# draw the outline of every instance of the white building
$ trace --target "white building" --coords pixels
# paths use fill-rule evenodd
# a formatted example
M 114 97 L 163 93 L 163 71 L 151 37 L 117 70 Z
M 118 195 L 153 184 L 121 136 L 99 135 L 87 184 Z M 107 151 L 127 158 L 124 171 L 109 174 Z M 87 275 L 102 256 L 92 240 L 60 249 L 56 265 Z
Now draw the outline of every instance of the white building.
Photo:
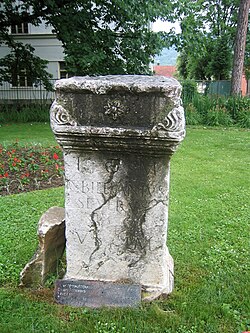
M 67 75 L 64 62 L 64 56 L 62 44 L 52 32 L 52 27 L 45 24 L 43 21 L 39 26 L 35 26 L 28 23 L 23 23 L 19 25 L 13 26 L 10 28 L 10 32 L 14 38 L 15 41 L 19 41 L 25 44 L 29 44 L 35 49 L 34 54 L 40 57 L 40 58 L 48 61 L 48 72 L 52 74 L 54 80 L 56 79 L 65 78 Z M 53 93 L 47 93 L 43 87 L 35 87 L 25 75 L 25 70 L 23 75 L 18 76 L 18 80 L 13 79 L 12 83 L 4 82 L 0 87 L 0 100 L 14 100 L 47 99 L 53 98 Z M 0 51 L 0 58 L 2 58 L 8 54 L 11 50 L 6 46 L 1 44 Z

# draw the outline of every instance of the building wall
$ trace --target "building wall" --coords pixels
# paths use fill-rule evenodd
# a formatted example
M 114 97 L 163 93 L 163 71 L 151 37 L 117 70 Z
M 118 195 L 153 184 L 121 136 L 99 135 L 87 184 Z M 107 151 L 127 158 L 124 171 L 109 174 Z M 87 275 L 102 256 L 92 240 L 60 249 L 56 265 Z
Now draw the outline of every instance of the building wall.
M 27 34 L 13 34 L 15 40 L 21 42 L 25 44 L 29 44 L 35 48 L 34 54 L 48 61 L 48 71 L 52 74 L 54 79 L 59 78 L 59 62 L 64 61 L 64 54 L 62 44 L 56 37 L 56 35 L 52 33 L 52 26 L 46 26 L 44 22 L 40 25 L 36 26 L 29 25 L 28 29 L 29 33 Z M 0 58 L 6 56 L 10 51 L 7 46 L 2 45 L 0 48 Z
M 242 96 L 246 96 L 247 94 L 247 81 L 244 73 L 242 77 L 241 88 Z
M 13 34 L 15 40 L 23 43 L 24 44 L 29 44 L 35 49 L 34 54 L 48 61 L 47 69 L 49 73 L 51 73 L 54 79 L 60 78 L 59 62 L 64 61 L 64 54 L 62 44 L 56 37 L 56 35 L 52 33 L 52 26 L 46 26 L 44 22 L 38 26 L 28 25 L 28 33 L 17 34 Z M 54 96 L 53 92 L 47 92 L 42 86 L 34 87 L 15 87 L 7 82 L 3 82 L 0 88 L 0 102 L 4 103 L 6 102 L 10 103 L 17 100 L 19 101 L 44 100 L 52 100 Z M 1 45 L 0 50 L 0 58 L 4 57 L 11 51 L 6 45 Z

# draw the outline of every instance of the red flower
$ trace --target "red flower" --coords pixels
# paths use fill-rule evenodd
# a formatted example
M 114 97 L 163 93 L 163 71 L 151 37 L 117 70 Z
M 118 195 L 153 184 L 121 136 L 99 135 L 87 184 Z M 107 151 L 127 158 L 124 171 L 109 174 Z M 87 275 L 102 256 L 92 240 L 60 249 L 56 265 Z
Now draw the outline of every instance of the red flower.
M 60 159 L 59 158 L 59 155 L 58 157 L 57 153 L 54 153 L 53 155 L 53 159 L 56 160 Z
M 8 178 L 9 176 L 8 172 L 7 171 L 4 175 L 5 178 Z
M 59 165 L 57 164 L 55 164 L 56 171 L 57 170 L 59 169 Z
M 13 161 L 12 166 L 16 166 L 16 163 L 14 162 Z
M 22 175 L 21 176 L 20 178 L 22 179 L 27 178 L 29 177 L 29 173 L 26 173 Z

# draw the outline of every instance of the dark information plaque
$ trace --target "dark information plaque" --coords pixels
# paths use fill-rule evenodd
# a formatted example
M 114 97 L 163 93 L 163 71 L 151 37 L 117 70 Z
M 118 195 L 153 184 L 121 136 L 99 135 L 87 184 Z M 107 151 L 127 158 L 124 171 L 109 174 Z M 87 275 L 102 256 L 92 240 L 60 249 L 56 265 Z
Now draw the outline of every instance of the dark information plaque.
M 73 306 L 80 307 L 86 307 L 97 308 L 105 306 L 110 307 L 135 307 L 140 305 L 141 299 L 141 286 L 136 284 L 125 284 L 119 283 L 98 281 L 82 280 L 57 280 L 55 288 L 55 298 L 56 302 L 60 304 Z

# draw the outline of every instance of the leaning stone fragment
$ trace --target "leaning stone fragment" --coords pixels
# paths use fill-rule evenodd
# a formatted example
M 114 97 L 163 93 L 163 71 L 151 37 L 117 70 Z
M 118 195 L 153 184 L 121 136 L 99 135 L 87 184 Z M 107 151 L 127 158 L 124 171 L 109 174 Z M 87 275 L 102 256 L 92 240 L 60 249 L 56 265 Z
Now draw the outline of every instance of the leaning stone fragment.
M 39 243 L 38 248 L 36 252 L 30 262 L 26 264 L 20 275 L 20 286 L 27 287 L 38 287 L 43 286 L 45 281 L 49 274 L 56 272 L 57 266 L 58 268 L 58 263 L 63 254 L 65 247 L 65 223 L 64 219 L 65 213 L 64 208 L 58 207 L 52 207 L 43 214 L 39 221 L 38 226 L 38 231 Z

